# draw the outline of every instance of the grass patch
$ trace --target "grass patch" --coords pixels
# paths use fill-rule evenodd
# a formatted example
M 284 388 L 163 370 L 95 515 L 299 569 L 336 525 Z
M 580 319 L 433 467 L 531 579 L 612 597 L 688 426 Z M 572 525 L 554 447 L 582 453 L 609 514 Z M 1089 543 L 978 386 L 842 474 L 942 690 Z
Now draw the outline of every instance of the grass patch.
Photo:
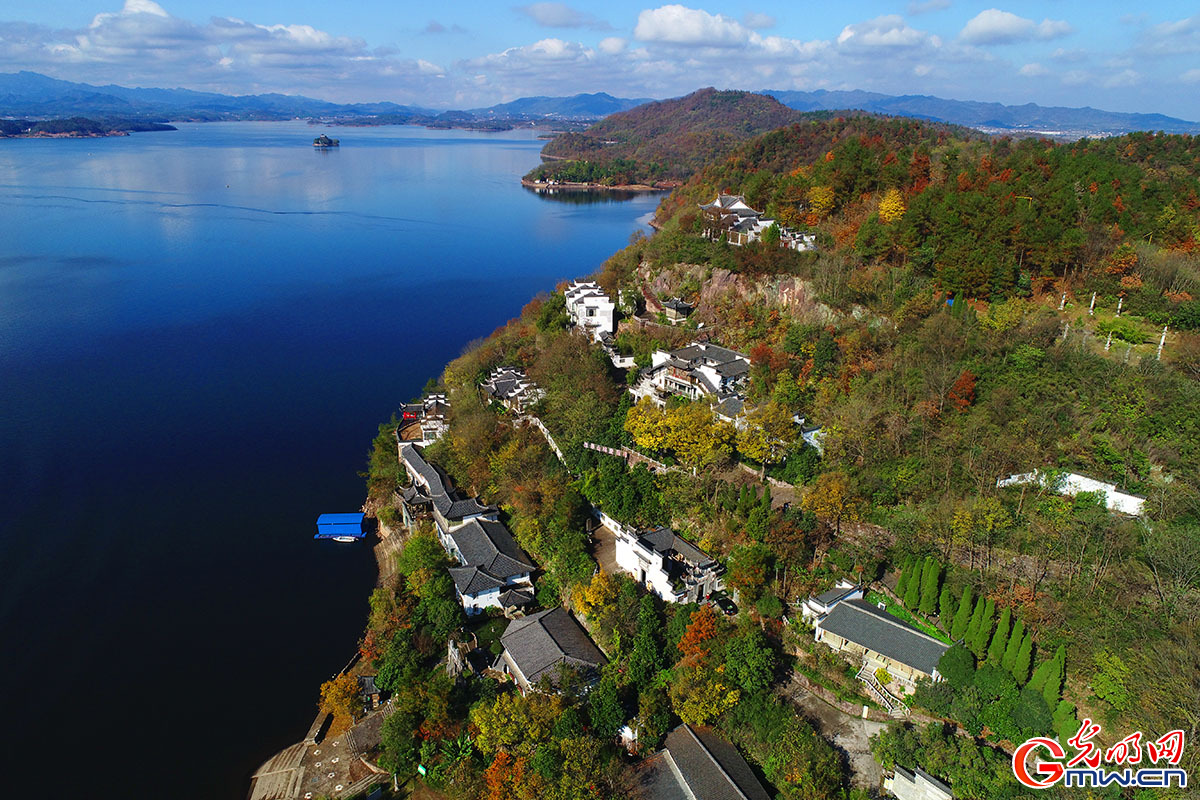
M 949 636 L 933 625 L 923 620 L 917 618 L 900 604 L 875 591 L 869 591 L 865 596 L 865 600 L 873 605 L 884 604 L 886 612 L 937 639 L 947 644 L 954 644 Z

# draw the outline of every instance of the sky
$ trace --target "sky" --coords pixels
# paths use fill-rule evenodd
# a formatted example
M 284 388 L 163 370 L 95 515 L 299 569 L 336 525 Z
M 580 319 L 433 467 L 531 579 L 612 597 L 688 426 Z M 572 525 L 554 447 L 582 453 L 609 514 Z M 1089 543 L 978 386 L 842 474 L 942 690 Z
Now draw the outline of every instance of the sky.
M 1119 3 L 1110 0 L 974 3 L 957 0 L 867 0 L 658 4 L 637 1 L 504 3 L 466 0 L 444 2 L 292 0 L 4 0 L 0 13 L 0 72 L 29 70 L 68 80 L 150 87 L 179 87 L 236 94 L 284 92 L 343 102 L 389 101 L 435 108 L 475 108 L 526 96 L 604 92 L 621 97 L 672 98 L 705 86 L 738 89 L 860 89 L 891 94 L 927 94 L 956 99 L 1093 107 L 1116 111 L 1151 112 L 1200 121 L 1200 4 L 1183 2 Z

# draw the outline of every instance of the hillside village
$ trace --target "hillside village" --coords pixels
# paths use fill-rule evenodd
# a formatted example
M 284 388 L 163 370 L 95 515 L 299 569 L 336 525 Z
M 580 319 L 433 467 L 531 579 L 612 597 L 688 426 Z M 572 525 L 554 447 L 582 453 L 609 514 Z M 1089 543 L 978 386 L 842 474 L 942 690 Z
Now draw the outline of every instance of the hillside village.
M 1136 725 L 1153 741 L 1195 723 L 1197 590 L 1192 532 L 1200 409 L 1184 327 L 1157 349 L 1122 326 L 1146 324 L 1150 300 L 1086 306 L 1092 285 L 1050 284 L 1041 291 L 979 300 L 965 288 L 887 286 L 897 228 L 920 200 L 905 196 L 892 219 L 884 188 L 852 236 L 841 227 L 860 210 L 829 208 L 834 196 L 789 182 L 826 180 L 800 169 L 770 177 L 738 166 L 749 191 L 733 196 L 728 174 L 699 174 L 664 202 L 662 231 L 615 254 L 592 279 L 564 284 L 449 366 L 428 394 L 381 428 L 371 456 L 368 504 L 388 538 L 402 542 L 395 580 L 375 591 L 359 669 L 385 695 L 379 710 L 345 712 L 347 726 L 386 716 L 368 759 L 386 773 L 413 777 L 447 797 L 555 797 L 1002 798 L 1023 796 L 1011 773 L 1011 752 L 1031 735 L 1067 741 L 1085 719 L 1103 722 L 1105 746 Z M 765 239 L 778 217 L 815 229 L 810 248 Z M 846 246 L 869 252 L 879 235 L 894 239 L 846 273 Z M 1166 255 L 1143 249 L 1132 256 L 1147 274 Z M 1106 329 L 1130 336 L 1124 354 L 1098 339 Z M 1174 285 L 1199 290 L 1183 261 Z M 941 179 L 927 164 L 916 181 Z M 842 165 L 836 147 L 819 163 Z M 1097 296 L 1114 274 L 1094 278 Z M 923 159 L 910 142 L 906 164 Z M 851 135 L 840 147 L 867 146 Z

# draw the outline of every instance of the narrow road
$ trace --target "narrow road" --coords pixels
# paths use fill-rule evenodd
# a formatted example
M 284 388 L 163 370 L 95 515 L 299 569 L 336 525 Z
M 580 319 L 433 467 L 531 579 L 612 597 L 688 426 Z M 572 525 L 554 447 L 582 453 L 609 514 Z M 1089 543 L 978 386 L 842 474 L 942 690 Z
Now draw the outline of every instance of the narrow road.
M 782 691 L 799 709 L 820 735 L 845 755 L 853 786 L 864 788 L 878 788 L 883 778 L 883 770 L 870 751 L 869 738 L 887 727 L 886 723 L 871 721 L 845 714 L 809 692 L 793 679 Z

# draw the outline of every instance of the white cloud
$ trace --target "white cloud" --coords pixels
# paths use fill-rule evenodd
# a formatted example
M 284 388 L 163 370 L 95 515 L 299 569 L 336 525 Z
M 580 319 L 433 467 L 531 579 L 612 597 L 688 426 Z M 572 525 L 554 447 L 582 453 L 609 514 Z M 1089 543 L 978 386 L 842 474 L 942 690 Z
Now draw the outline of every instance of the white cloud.
M 595 30 L 610 30 L 612 26 L 588 13 L 580 11 L 560 2 L 539 2 L 517 7 L 515 10 L 531 19 L 541 26 L 555 28 L 587 28 Z
M 598 43 L 597 48 L 600 52 L 609 55 L 614 55 L 623 51 L 626 47 L 627 43 L 625 39 L 620 37 L 607 37 Z
M 1179 76 L 1179 80 L 1184 83 L 1200 83 L 1200 69 L 1190 69 Z
M 1074 31 L 1072 27 L 1067 21 L 1046 19 L 1039 23 L 1006 11 L 993 8 L 982 11 L 968 21 L 960 33 L 960 37 L 963 41 L 974 44 L 1003 44 L 1034 39 L 1047 40 L 1061 37 Z
M 1152 26 L 1143 33 L 1141 41 L 1143 49 L 1156 54 L 1171 54 L 1200 53 L 1200 14 L 1191 17 Z
M 747 12 L 743 17 L 743 23 L 745 27 L 756 30 L 767 29 L 774 27 L 776 23 L 776 19 L 768 14 L 757 12 Z
M 1107 77 L 1101 81 L 1101 86 L 1111 89 L 1129 87 L 1137 85 L 1141 82 L 1141 75 L 1137 72 L 1131 69 L 1124 69 Z
M 837 39 L 838 45 L 855 45 L 869 47 L 877 47 L 904 48 L 917 46 L 928 42 L 936 46 L 940 44 L 939 39 L 907 25 L 900 15 L 887 15 L 863 22 L 845 26 Z
M 1050 74 L 1049 70 L 1041 64 L 1036 62 L 1032 62 L 1023 65 L 1018 71 L 1021 76 L 1028 77 L 1040 77 Z
M 925 0 L 922 2 L 919 0 L 912 0 L 907 7 L 907 13 L 911 16 L 913 16 L 945 9 L 951 6 L 950 0 Z
M 721 14 L 714 15 L 699 9 L 693 9 L 676 4 L 640 12 L 633 36 L 640 41 L 690 45 L 702 45 L 724 47 L 743 45 L 750 40 L 750 30 L 737 21 Z

